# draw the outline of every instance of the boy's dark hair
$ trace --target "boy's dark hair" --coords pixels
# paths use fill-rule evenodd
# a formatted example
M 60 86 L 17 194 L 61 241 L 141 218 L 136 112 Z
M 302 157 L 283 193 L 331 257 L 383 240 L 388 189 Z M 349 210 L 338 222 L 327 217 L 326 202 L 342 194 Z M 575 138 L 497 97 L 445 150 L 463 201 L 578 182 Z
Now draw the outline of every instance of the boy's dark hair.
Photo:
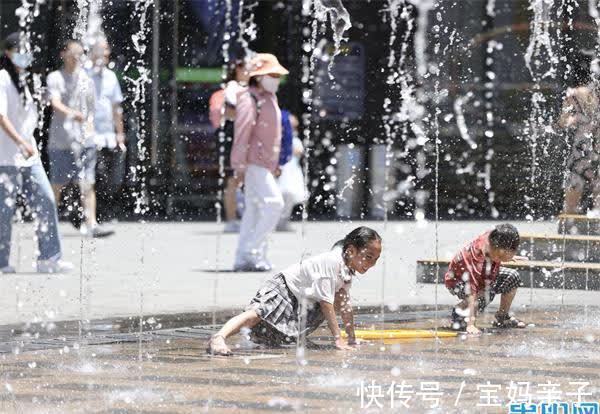
M 490 233 L 489 238 L 490 244 L 494 247 L 512 251 L 516 251 L 518 249 L 520 242 L 520 237 L 518 231 L 515 226 L 507 223 L 499 225 Z
M 340 240 L 333 245 L 332 248 L 341 247 L 343 252 L 347 252 L 346 251 L 348 247 L 353 246 L 359 249 L 366 247 L 370 242 L 375 240 L 380 241 L 382 240 L 381 236 L 374 230 L 368 227 L 362 226 L 356 228 L 346 235 L 344 239 Z
M 82 42 L 76 39 L 66 39 L 62 44 L 61 52 L 62 51 L 66 51 L 69 47 L 72 44 L 76 44 L 80 46 L 83 46 Z

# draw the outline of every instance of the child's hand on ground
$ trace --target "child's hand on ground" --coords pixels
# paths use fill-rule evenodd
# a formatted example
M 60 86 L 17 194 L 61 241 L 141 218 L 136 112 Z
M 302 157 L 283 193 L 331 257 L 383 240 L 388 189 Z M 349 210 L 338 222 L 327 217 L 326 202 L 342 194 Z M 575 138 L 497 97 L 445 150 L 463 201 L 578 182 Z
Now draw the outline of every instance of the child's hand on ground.
M 341 338 L 337 338 L 334 343 L 336 349 L 341 350 L 353 350 L 354 348 L 347 343 Z
M 481 334 L 481 330 L 474 325 L 467 325 L 466 332 L 471 335 L 479 335 Z
M 526 256 L 522 256 L 516 255 L 513 257 L 513 261 L 527 261 L 530 259 Z

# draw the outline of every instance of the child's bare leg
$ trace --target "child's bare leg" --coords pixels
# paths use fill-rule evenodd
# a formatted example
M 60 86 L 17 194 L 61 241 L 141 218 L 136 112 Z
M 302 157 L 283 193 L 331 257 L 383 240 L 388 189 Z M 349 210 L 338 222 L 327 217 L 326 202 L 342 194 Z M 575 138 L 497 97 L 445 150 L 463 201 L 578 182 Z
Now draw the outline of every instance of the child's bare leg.
M 582 191 L 574 188 L 570 188 L 565 191 L 564 206 L 564 212 L 573 214 L 579 212 L 580 208 L 580 203 L 582 196 Z
M 498 310 L 497 314 L 503 315 L 508 314 L 512 303 L 515 296 L 517 292 L 517 288 L 515 288 L 510 291 L 506 293 L 501 294 L 501 298 L 499 310 Z
M 241 328 L 251 328 L 258 324 L 261 320 L 255 310 L 248 310 L 239 315 L 236 316 L 227 321 L 219 331 L 219 332 L 212 337 L 209 344 L 209 352 L 215 354 L 228 354 L 231 352 L 225 342 L 226 338 L 239 332 Z
M 237 219 L 236 212 L 237 203 L 236 196 L 236 192 L 239 185 L 239 181 L 234 177 L 226 178 L 226 186 L 224 192 L 225 221 L 233 221 Z
M 518 288 L 514 288 L 506 293 L 501 294 L 501 298 L 500 307 L 496 315 L 496 322 L 495 326 L 506 328 L 526 328 L 526 323 L 520 320 L 513 316 L 509 316 L 510 307 L 515 296 Z

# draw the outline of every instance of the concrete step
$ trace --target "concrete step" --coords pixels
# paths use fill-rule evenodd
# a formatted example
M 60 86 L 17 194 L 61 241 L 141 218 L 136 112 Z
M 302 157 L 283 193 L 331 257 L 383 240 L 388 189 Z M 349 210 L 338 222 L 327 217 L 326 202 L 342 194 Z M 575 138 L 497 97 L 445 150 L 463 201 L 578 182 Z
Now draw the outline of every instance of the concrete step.
M 571 214 L 563 213 L 558 216 L 558 234 L 579 235 L 600 235 L 600 217 L 594 217 L 578 214 Z
M 579 290 L 600 290 L 600 263 L 563 262 L 535 261 L 506 262 L 503 266 L 518 269 L 524 287 L 544 288 L 549 289 L 561 289 L 564 284 L 564 289 Z M 438 281 L 442 286 L 444 282 L 444 275 L 448 268 L 449 260 L 421 260 L 417 262 L 417 283 L 436 283 L 436 269 L 438 276 Z
M 519 250 L 520 254 L 528 257 L 533 260 L 544 261 L 588 262 L 600 262 L 600 236 L 586 235 L 556 234 L 552 235 L 544 234 L 522 234 Z

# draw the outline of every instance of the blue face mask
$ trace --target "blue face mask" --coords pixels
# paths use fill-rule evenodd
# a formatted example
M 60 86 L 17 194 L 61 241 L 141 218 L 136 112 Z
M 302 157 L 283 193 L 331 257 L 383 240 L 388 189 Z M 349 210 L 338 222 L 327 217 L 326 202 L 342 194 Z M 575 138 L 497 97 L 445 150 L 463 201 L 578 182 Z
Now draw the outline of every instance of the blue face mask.
M 11 59 L 14 65 L 22 69 L 24 69 L 28 68 L 31 64 L 33 60 L 33 57 L 31 53 L 20 53 L 16 52 L 12 55 Z

